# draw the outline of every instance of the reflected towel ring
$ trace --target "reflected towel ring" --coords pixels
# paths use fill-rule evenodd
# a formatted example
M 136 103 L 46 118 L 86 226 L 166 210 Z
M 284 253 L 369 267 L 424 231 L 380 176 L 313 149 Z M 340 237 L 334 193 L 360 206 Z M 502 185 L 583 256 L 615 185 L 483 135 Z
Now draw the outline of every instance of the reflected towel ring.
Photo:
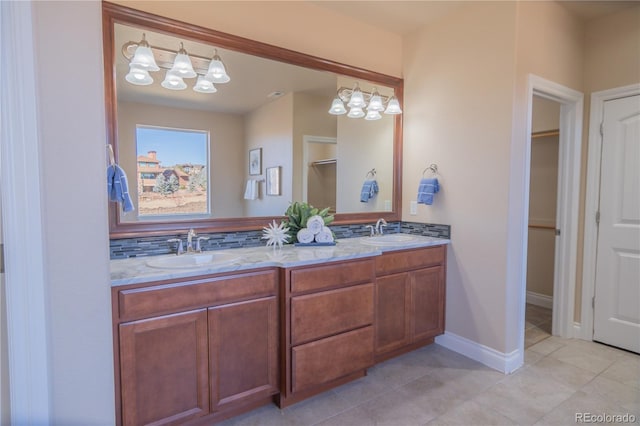
M 374 167 L 373 169 L 366 173 L 365 179 L 368 179 L 370 175 L 373 178 L 375 178 L 376 174 L 376 171 Z
M 425 173 L 428 169 L 429 170 L 435 175 L 436 174 L 438 174 L 438 166 L 435 164 L 431 164 L 431 165 L 423 170 L 422 174 L 423 178 Z

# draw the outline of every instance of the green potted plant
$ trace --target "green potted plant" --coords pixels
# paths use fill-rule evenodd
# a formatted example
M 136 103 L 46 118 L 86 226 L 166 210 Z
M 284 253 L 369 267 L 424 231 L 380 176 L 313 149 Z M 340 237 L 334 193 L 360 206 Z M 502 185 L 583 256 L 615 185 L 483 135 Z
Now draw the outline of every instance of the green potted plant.
M 289 228 L 288 234 L 290 237 L 288 243 L 298 243 L 297 234 L 299 230 L 306 227 L 309 218 L 317 215 L 322 217 L 325 226 L 327 226 L 334 220 L 334 216 L 329 213 L 329 207 L 320 210 L 305 202 L 292 202 L 285 213 L 286 218 L 283 221 L 284 225 Z

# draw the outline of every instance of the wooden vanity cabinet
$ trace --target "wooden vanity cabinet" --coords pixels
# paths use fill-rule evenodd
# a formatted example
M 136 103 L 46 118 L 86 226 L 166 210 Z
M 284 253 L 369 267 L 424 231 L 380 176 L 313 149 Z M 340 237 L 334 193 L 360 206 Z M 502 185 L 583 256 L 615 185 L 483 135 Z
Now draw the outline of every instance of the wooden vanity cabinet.
M 375 360 L 378 362 L 433 342 L 434 337 L 444 332 L 445 298 L 446 245 L 432 247 L 388 252 L 376 258 L 375 311 Z
M 269 402 L 279 390 L 278 357 L 278 290 L 279 272 L 274 268 L 223 275 L 215 275 L 194 279 L 161 282 L 119 287 L 112 289 L 114 317 L 114 343 L 116 347 L 116 392 L 118 425 L 184 425 L 209 424 Z
M 286 269 L 283 283 L 281 344 L 283 348 L 281 371 L 281 390 L 278 402 L 281 408 L 365 375 L 366 369 L 373 364 L 374 332 L 374 261 L 370 258 Z

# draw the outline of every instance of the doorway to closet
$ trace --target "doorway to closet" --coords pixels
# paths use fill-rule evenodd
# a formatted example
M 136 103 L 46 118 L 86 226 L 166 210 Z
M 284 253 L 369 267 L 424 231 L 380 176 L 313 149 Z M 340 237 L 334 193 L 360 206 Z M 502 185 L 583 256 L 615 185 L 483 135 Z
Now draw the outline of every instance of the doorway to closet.
M 533 95 L 531 148 L 528 237 L 526 287 L 525 332 L 525 349 L 552 335 L 553 303 L 556 244 L 556 229 L 558 182 L 560 107 L 560 103 Z

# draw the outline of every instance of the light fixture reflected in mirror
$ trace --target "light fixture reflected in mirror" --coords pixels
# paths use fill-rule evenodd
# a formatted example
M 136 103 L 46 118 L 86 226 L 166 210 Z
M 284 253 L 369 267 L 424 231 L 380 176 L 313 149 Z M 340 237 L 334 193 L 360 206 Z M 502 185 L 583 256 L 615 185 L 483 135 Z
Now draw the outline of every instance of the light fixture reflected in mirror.
M 161 84 L 161 86 L 167 89 L 174 90 L 184 90 L 187 86 L 182 77 L 172 70 L 167 70 L 165 78 Z
M 197 76 L 196 72 L 194 70 L 190 59 L 187 52 L 184 48 L 183 43 L 180 43 L 180 49 L 177 54 L 174 61 L 171 71 L 176 74 L 183 78 L 193 78 Z
M 394 95 L 387 97 L 380 95 L 375 86 L 371 93 L 362 91 L 356 81 L 353 89 L 342 87 L 338 88 L 337 95 L 333 100 L 328 113 L 334 115 L 341 115 L 346 114 L 350 118 L 364 118 L 369 121 L 378 120 L 382 118 L 379 112 L 384 112 L 384 114 L 395 115 L 402 113 L 398 99 Z M 350 109 L 348 112 L 344 105 L 345 101 Z M 363 109 L 366 109 L 366 115 Z
M 139 68 L 135 65 L 131 64 L 129 73 L 125 77 L 126 81 L 136 85 L 148 85 L 152 84 L 154 80 L 146 69 Z
M 217 90 L 212 82 L 205 76 L 203 76 L 199 75 L 197 81 L 196 85 L 193 88 L 194 91 L 201 93 L 213 93 L 217 92 Z
M 226 72 L 226 68 L 220 57 L 217 53 L 216 49 L 214 55 L 210 63 L 206 76 L 212 83 L 226 83 L 230 81 L 230 78 Z
M 143 33 L 142 40 L 138 42 L 129 41 L 122 46 L 122 53 L 129 61 L 130 72 L 125 76 L 126 81 L 135 85 L 151 85 L 154 80 L 149 73 L 163 69 L 167 71 L 161 86 L 171 90 L 182 90 L 188 87 L 184 79 L 199 77 L 192 89 L 200 93 L 217 93 L 214 83 L 222 84 L 231 81 L 226 68 L 216 49 L 212 59 L 195 55 L 189 55 L 181 42 L 180 49 L 176 51 L 155 46 L 151 46 L 146 40 L 146 34 Z

